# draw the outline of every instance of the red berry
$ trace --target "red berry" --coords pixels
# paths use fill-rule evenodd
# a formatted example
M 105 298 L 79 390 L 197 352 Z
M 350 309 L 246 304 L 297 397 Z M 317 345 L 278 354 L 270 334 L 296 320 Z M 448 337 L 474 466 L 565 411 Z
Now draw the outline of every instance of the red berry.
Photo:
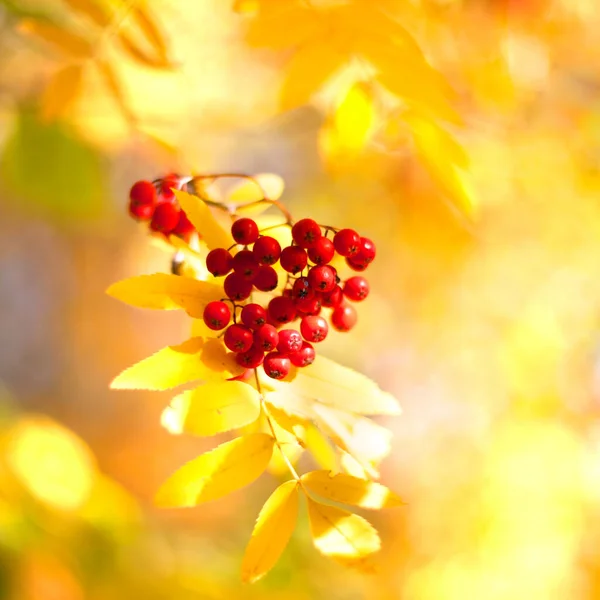
M 328 329 L 327 321 L 322 317 L 318 316 L 304 316 L 301 321 L 300 327 L 302 335 L 307 341 L 314 342 L 318 342 L 322 341 L 327 337 Z
M 155 186 L 152 182 L 145 180 L 141 180 L 134 183 L 129 193 L 129 197 L 132 205 L 150 205 L 154 206 L 157 202 L 157 194 Z
M 256 368 L 261 365 L 264 359 L 264 352 L 259 348 L 253 345 L 248 351 L 236 354 L 236 363 L 248 369 L 252 369 Z
M 369 239 L 361 236 L 361 247 L 358 253 L 353 258 L 359 262 L 369 264 L 375 259 L 376 253 L 376 248 L 374 243 Z
M 310 283 L 308 277 L 300 277 L 294 282 L 291 295 L 295 302 L 302 300 L 309 300 L 315 297 L 315 292 Z
M 186 239 L 190 236 L 189 235 L 195 231 L 195 228 L 183 210 L 180 210 L 178 223 L 173 231 L 174 234 Z
M 289 358 L 277 352 L 271 352 L 265 356 L 263 366 L 265 373 L 270 377 L 276 379 L 283 379 L 288 375 L 291 368 L 291 363 Z
M 232 300 L 237 301 L 242 301 L 249 297 L 252 291 L 252 282 L 245 279 L 236 272 L 231 273 L 225 278 L 224 285 L 225 294 Z
M 295 274 L 301 271 L 306 267 L 308 260 L 307 254 L 305 250 L 297 246 L 290 246 L 283 249 L 280 258 L 280 262 L 283 269 L 288 272 Z
M 346 263 L 351 269 L 355 271 L 360 272 L 365 271 L 368 266 L 368 264 L 363 262 L 357 261 L 354 260 L 354 257 L 350 257 L 345 259 Z
M 176 174 L 169 174 L 161 180 L 160 185 L 160 194 L 163 201 L 171 203 L 175 202 L 175 195 L 171 188 L 179 189 L 180 185 L 180 177 Z
M 247 280 L 252 281 L 258 273 L 259 267 L 259 263 L 250 250 L 242 250 L 233 257 L 233 266 L 234 272 Z
M 314 296 L 311 298 L 300 300 L 294 300 L 297 311 L 305 315 L 318 315 L 321 311 L 322 304 L 320 297 Z
M 299 367 L 305 367 L 313 363 L 315 359 L 316 354 L 314 349 L 312 345 L 308 342 L 304 341 L 300 350 L 296 352 L 288 354 L 288 356 L 292 365 Z
M 224 342 L 227 348 L 233 352 L 239 353 L 248 351 L 252 346 L 254 341 L 252 331 L 243 325 L 233 324 L 225 331 Z
M 331 324 L 337 331 L 346 332 L 353 328 L 357 320 L 357 313 L 353 306 L 346 304 L 341 304 L 334 309 L 331 315 Z
M 243 307 L 240 316 L 242 323 L 251 329 L 256 330 L 266 323 L 267 313 L 263 307 L 255 303 L 251 303 Z
M 334 288 L 328 293 L 322 294 L 321 298 L 322 306 L 327 307 L 335 307 L 339 305 L 343 299 L 343 292 L 341 287 L 336 284 Z
M 155 208 L 155 206 L 151 204 L 138 204 L 132 199 L 129 204 L 129 212 L 131 216 L 135 219 L 142 221 L 148 221 L 152 218 Z
M 351 229 L 343 229 L 336 233 L 333 241 L 335 249 L 341 256 L 348 257 L 353 256 L 358 253 L 361 248 L 361 239 L 358 233 Z
M 224 301 L 212 301 L 207 304 L 203 312 L 203 319 L 206 325 L 212 330 L 218 331 L 226 327 L 231 318 L 231 312 L 229 307 Z
M 278 296 L 270 300 L 268 307 L 268 314 L 275 323 L 280 324 L 288 323 L 294 320 L 296 316 L 296 309 L 293 300 L 290 298 L 282 296 Z
M 278 283 L 278 276 L 276 271 L 270 266 L 260 266 L 256 275 L 253 281 L 253 285 L 260 291 L 266 292 L 276 290 Z
M 268 352 L 274 350 L 278 343 L 279 339 L 279 334 L 277 330 L 273 325 L 265 324 L 257 329 L 254 333 L 254 345 L 263 351 Z
M 355 276 L 350 278 L 346 281 L 343 289 L 343 293 L 349 300 L 356 301 L 362 301 L 369 295 L 369 285 L 366 279 L 360 276 Z
M 308 257 L 314 264 L 321 265 L 328 264 L 333 258 L 335 254 L 335 248 L 333 242 L 329 239 L 325 237 L 320 237 L 316 242 L 314 246 L 308 249 Z
M 261 265 L 273 265 L 278 261 L 281 254 L 281 247 L 279 243 L 275 238 L 267 236 L 261 236 L 254 244 L 252 252 Z
M 308 279 L 312 288 L 316 291 L 326 293 L 334 289 L 336 282 L 336 272 L 330 265 L 321 265 L 319 266 L 312 267 L 308 273 Z
M 151 222 L 150 226 L 152 230 L 163 233 L 167 235 L 173 231 L 179 222 L 179 209 L 173 205 L 168 203 L 164 203 L 156 206 Z
M 206 263 L 207 269 L 213 276 L 217 277 L 226 275 L 233 269 L 233 258 L 229 251 L 224 248 L 217 248 L 210 251 L 206 258 Z
M 298 246 L 305 248 L 312 248 L 322 236 L 321 229 L 317 222 L 312 219 L 304 218 L 293 225 L 291 233 L 294 241 Z
M 277 346 L 277 351 L 286 355 L 300 350 L 303 342 L 302 336 L 299 331 L 292 329 L 283 329 L 279 331 L 279 340 Z
M 254 243 L 258 239 L 259 235 L 258 227 L 255 221 L 249 218 L 241 218 L 233 223 L 231 229 L 232 236 L 235 241 L 240 244 L 247 245 Z

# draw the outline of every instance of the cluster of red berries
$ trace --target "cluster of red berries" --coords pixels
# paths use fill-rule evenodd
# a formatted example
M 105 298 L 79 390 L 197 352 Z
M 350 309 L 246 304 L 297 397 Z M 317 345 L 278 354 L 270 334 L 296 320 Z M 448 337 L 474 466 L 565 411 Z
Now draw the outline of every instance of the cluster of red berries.
M 178 204 L 172 189 L 181 189 L 184 180 L 178 175 L 172 174 L 153 182 L 145 180 L 137 181 L 130 190 L 129 214 L 137 220 L 149 222 L 151 230 L 161 233 L 167 236 L 171 234 L 177 235 L 187 240 L 195 228 L 181 209 Z
M 236 354 L 236 362 L 247 369 L 253 369 L 262 365 L 267 375 L 279 380 L 288 375 L 292 365 L 302 367 L 311 364 L 315 357 L 314 343 L 322 342 L 328 334 L 329 324 L 321 314 L 322 308 L 332 309 L 328 322 L 338 331 L 348 331 L 356 324 L 357 314 L 351 303 L 364 300 L 369 294 L 368 280 L 361 276 L 353 276 L 342 283 L 335 268 L 329 264 L 336 254 L 345 257 L 346 262 L 354 271 L 364 271 L 375 257 L 376 251 L 374 243 L 351 229 L 334 230 L 325 227 L 325 235 L 320 225 L 312 219 L 302 219 L 292 226 L 292 244 L 282 249 L 276 238 L 261 234 L 255 220 L 243 217 L 233 223 L 231 231 L 235 244 L 244 247 L 234 254 L 224 248 L 213 249 L 206 257 L 207 270 L 215 277 L 225 277 L 224 284 L 226 299 L 209 303 L 204 310 L 204 321 L 211 330 L 218 331 L 224 330 L 224 342 L 228 349 Z M 281 294 L 272 298 L 266 308 L 256 303 L 240 304 L 249 299 L 254 289 L 265 292 L 275 291 L 279 284 L 277 271 L 272 267 L 278 262 L 287 275 L 287 282 Z M 299 329 L 281 328 L 299 319 Z M 326 236 L 331 230 L 334 234 L 332 239 Z

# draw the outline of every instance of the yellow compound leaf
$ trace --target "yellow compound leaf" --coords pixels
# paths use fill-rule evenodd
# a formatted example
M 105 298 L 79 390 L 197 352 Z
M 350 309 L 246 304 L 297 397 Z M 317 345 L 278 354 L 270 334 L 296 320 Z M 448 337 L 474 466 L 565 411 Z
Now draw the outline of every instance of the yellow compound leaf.
M 179 432 L 202 436 L 209 436 L 243 427 L 257 420 L 260 414 L 260 396 L 254 388 L 244 382 L 236 381 L 221 381 L 207 383 L 193 390 L 187 391 L 174 398 L 170 406 L 166 410 L 171 410 L 171 416 L 167 422 L 174 423 L 174 412 L 177 411 L 181 425 Z
M 281 90 L 281 105 L 285 111 L 308 103 L 313 95 L 345 64 L 348 58 L 346 54 L 333 48 L 328 37 L 312 42 L 300 48 L 293 56 L 286 67 L 284 79 Z
M 43 120 L 51 121 L 67 113 L 80 92 L 83 72 L 83 65 L 70 65 L 55 73 L 44 91 L 41 100 L 41 115 Z
M 243 581 L 247 583 L 254 583 L 264 576 L 277 562 L 288 544 L 296 524 L 299 504 L 298 484 L 294 479 L 281 484 L 267 500 L 260 512 L 249 543 L 246 549 L 241 568 Z
M 153 17 L 139 5 L 134 7 L 132 14 L 135 21 L 138 27 L 158 55 L 160 61 L 169 65 L 168 51 L 164 37 Z
M 230 234 L 220 225 L 212 214 L 206 203 L 196 196 L 180 190 L 173 190 L 182 209 L 206 243 L 210 250 L 217 248 L 226 248 L 232 245 L 233 240 Z
M 237 365 L 225 348 L 222 342 L 215 339 L 207 340 L 197 337 L 192 338 L 181 344 L 164 348 L 147 358 L 128 368 L 115 378 L 111 384 L 111 388 L 124 390 L 141 389 L 159 391 L 170 389 L 197 380 L 220 380 L 242 372 L 242 368 Z
M 85 58 L 91 56 L 93 48 L 91 44 L 86 40 L 62 28 L 52 24 L 31 19 L 25 19 L 19 23 L 18 30 L 23 33 L 32 35 L 41 39 L 70 56 L 78 58 Z
M 323 554 L 345 565 L 359 568 L 366 563 L 366 559 L 380 550 L 381 545 L 379 535 L 369 522 L 359 516 L 344 510 L 318 503 L 307 497 L 310 527 L 315 547 Z
M 254 433 L 227 442 L 187 463 L 172 475 L 161 487 L 156 494 L 155 501 L 158 506 L 167 508 L 190 507 L 220 498 L 253 482 L 266 470 L 272 454 L 274 439 L 265 433 Z
M 138 45 L 136 41 L 125 31 L 120 31 L 117 36 L 118 41 L 129 56 L 143 65 L 149 67 L 157 69 L 169 69 L 174 68 L 174 65 L 164 57 L 160 56 L 154 56 L 149 53 Z
M 319 466 L 323 467 L 329 471 L 338 469 L 338 461 L 335 450 L 331 442 L 316 426 L 311 423 L 305 429 L 303 441 L 307 449 L 311 454 Z
M 64 0 L 67 5 L 76 12 L 78 12 L 87 17 L 97 25 L 101 27 L 106 27 L 111 23 L 112 19 L 111 15 L 101 6 L 93 0 Z
M 245 179 L 236 186 L 232 188 L 228 194 L 228 202 L 233 204 L 240 205 L 259 201 L 265 199 L 276 200 L 280 198 L 284 190 L 285 185 L 283 180 L 280 176 L 270 173 L 262 173 L 253 175 L 252 179 Z
M 155 274 L 136 276 L 116 283 L 108 288 L 107 294 L 130 305 L 142 308 L 169 310 L 184 309 L 192 318 L 201 318 L 205 307 L 209 302 L 221 299 L 225 295 L 221 286 L 187 277 L 160 273 Z
M 330 501 L 351 505 L 367 509 L 380 509 L 400 506 L 404 504 L 401 499 L 384 485 L 352 476 L 344 473 L 333 474 L 325 469 L 304 474 L 301 479 L 303 484 L 312 492 Z

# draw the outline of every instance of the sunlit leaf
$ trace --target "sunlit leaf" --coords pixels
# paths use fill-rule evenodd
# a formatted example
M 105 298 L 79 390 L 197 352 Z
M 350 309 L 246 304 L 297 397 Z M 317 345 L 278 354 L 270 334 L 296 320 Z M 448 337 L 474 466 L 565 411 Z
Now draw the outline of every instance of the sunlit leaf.
M 288 543 L 295 527 L 298 513 L 298 484 L 294 479 L 284 483 L 277 488 L 265 503 L 259 515 L 242 562 L 242 578 L 244 582 L 252 583 L 257 581 L 262 577 L 276 564 Z
M 117 74 L 114 68 L 108 61 L 100 60 L 96 60 L 94 64 L 98 69 L 110 93 L 118 105 L 127 121 L 132 124 L 136 124 L 137 120 L 129 105 L 129 103 Z
M 226 248 L 232 245 L 233 240 L 230 234 L 221 227 L 218 223 L 205 202 L 196 196 L 180 190 L 174 190 L 178 202 L 185 213 L 207 245 L 209 249 L 222 248 Z
M 253 422 L 260 416 L 260 396 L 256 390 L 246 383 L 238 381 L 215 381 L 203 385 L 193 390 L 187 391 L 174 398 L 170 406 L 165 410 L 178 413 L 181 425 L 180 432 L 196 435 L 207 436 L 240 428 Z M 168 422 L 174 423 L 173 413 Z
M 254 202 L 265 199 L 276 200 L 280 198 L 284 190 L 285 185 L 283 179 L 278 175 L 270 173 L 261 173 L 252 176 L 252 179 L 244 179 L 236 186 L 231 189 L 228 194 L 228 202 L 238 205 Z
M 26 19 L 21 21 L 18 27 L 19 31 L 39 38 L 72 57 L 79 58 L 85 58 L 91 55 L 93 49 L 91 44 L 87 40 L 60 27 L 47 22 L 43 22 L 30 19 Z
M 114 284 L 107 289 L 107 294 L 133 306 L 143 308 L 169 310 L 183 309 L 191 316 L 195 318 L 201 318 L 205 307 L 209 302 L 221 299 L 224 294 L 222 287 L 208 282 L 199 281 L 193 278 L 161 273 L 149 275 L 143 275 L 130 278 Z
M 173 64 L 162 56 L 155 56 L 149 53 L 138 45 L 136 41 L 125 31 L 120 31 L 117 36 L 117 38 L 123 48 L 129 56 L 143 65 L 149 67 L 159 69 L 170 69 L 175 68 Z
M 159 507 L 189 507 L 220 498 L 251 483 L 261 475 L 267 467 L 273 451 L 273 438 L 267 434 L 255 433 L 227 442 L 187 463 L 172 475 L 161 487 L 156 495 L 155 502 Z
M 138 27 L 155 51 L 160 61 L 169 65 L 168 51 L 164 37 L 157 23 L 151 14 L 144 8 L 138 4 L 132 9 L 132 15 Z
M 105 10 L 105 8 L 93 0 L 64 0 L 67 5 L 76 12 L 78 12 L 87 17 L 100 27 L 106 27 L 111 23 L 112 19 L 111 15 Z
M 302 483 L 312 492 L 330 501 L 346 504 L 368 509 L 380 509 L 401 506 L 403 503 L 401 499 L 384 485 L 352 476 L 344 473 L 332 474 L 326 470 L 308 472 L 301 477 Z
M 345 565 L 359 568 L 369 556 L 379 551 L 381 543 L 377 532 L 370 523 L 363 518 L 344 510 L 318 503 L 307 497 L 310 527 L 315 547 L 323 554 Z
M 303 440 L 307 450 L 311 453 L 318 465 L 327 470 L 337 470 L 338 466 L 338 462 L 335 450 L 332 443 L 327 438 L 315 425 L 310 424 L 305 428 Z
M 82 65 L 77 64 L 67 66 L 54 74 L 47 86 L 41 98 L 41 115 L 44 120 L 52 120 L 62 116 L 68 112 L 80 92 L 83 72 Z

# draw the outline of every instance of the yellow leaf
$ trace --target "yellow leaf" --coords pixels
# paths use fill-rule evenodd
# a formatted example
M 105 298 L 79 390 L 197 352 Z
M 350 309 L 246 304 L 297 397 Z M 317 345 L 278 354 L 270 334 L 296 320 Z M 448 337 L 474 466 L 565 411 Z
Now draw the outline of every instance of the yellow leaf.
M 180 190 L 173 190 L 181 207 L 206 243 L 210 250 L 217 248 L 227 248 L 232 245 L 233 239 L 229 233 L 219 225 L 206 203 L 196 196 Z
M 55 73 L 44 91 L 41 100 L 41 115 L 44 120 L 51 121 L 67 113 L 78 95 L 80 91 L 83 72 L 83 65 L 70 65 Z
M 337 469 L 338 463 L 335 450 L 331 443 L 327 438 L 316 426 L 311 423 L 305 429 L 303 440 L 307 450 L 309 451 L 319 465 L 324 468 L 329 470 L 333 470 Z
M 237 365 L 231 354 L 227 353 L 222 341 L 214 339 L 207 340 L 197 337 L 192 338 L 181 344 L 167 347 L 160 350 L 151 356 L 128 368 L 115 378 L 111 384 L 111 388 L 124 390 L 141 389 L 159 391 L 170 389 L 197 380 L 220 380 L 241 373 L 243 369 Z
M 76 12 L 78 12 L 87 17 L 100 27 L 106 27 L 111 24 L 112 19 L 111 15 L 107 13 L 104 8 L 92 0 L 64 0 L 67 5 Z
M 276 564 L 288 543 L 295 527 L 297 519 L 299 499 L 298 484 L 294 479 L 281 484 L 267 500 L 260 512 L 249 543 L 246 549 L 241 568 L 243 581 L 247 583 L 254 583 L 261 578 Z
M 347 61 L 347 55 L 331 46 L 330 39 L 326 37 L 319 40 L 314 40 L 297 50 L 287 65 L 281 90 L 281 104 L 284 111 L 309 103 L 311 98 Z
M 378 509 L 396 507 L 404 504 L 399 497 L 382 484 L 362 479 L 343 473 L 333 475 L 326 470 L 308 472 L 301 477 L 302 482 L 309 490 L 326 499 L 334 502 L 346 504 L 368 509 Z
M 361 479 L 368 479 L 369 477 L 365 470 L 356 459 L 355 459 L 348 453 L 342 450 L 340 453 L 340 463 L 341 471 L 348 474 Z
M 124 31 L 121 31 L 117 33 L 117 38 L 122 47 L 129 55 L 132 58 L 145 66 L 158 69 L 172 69 L 175 65 L 162 56 L 153 56 L 140 47 L 128 33 Z
M 232 188 L 228 194 L 228 202 L 233 204 L 240 205 L 259 201 L 264 199 L 275 200 L 280 198 L 284 190 L 285 185 L 283 180 L 280 176 L 270 173 L 261 173 L 252 176 L 252 179 L 245 179 L 240 183 Z
M 133 306 L 152 309 L 171 310 L 184 309 L 192 318 L 201 318 L 205 307 L 209 302 L 221 299 L 224 295 L 223 288 L 212 283 L 200 281 L 188 277 L 159 273 L 149 275 L 143 275 L 130 278 L 114 284 L 108 288 L 107 294 Z
M 122 86 L 117 74 L 109 62 L 101 60 L 96 60 L 94 63 L 98 69 L 110 93 L 115 101 L 118 105 L 125 118 L 129 123 L 137 125 L 137 121 L 135 116 L 130 107 Z
M 251 483 L 259 477 L 266 469 L 272 454 L 274 441 L 271 436 L 261 433 L 254 433 L 227 442 L 187 463 L 172 475 L 159 489 L 155 498 L 156 504 L 161 507 L 189 507 L 220 498 Z
M 42 39 L 70 56 L 78 58 L 85 58 L 91 56 L 93 48 L 91 44 L 86 40 L 62 28 L 52 24 L 31 19 L 25 19 L 18 25 L 18 30 L 23 33 L 32 35 Z
M 308 511 L 311 533 L 315 547 L 323 554 L 347 566 L 360 567 L 369 556 L 379 551 L 381 543 L 377 532 L 368 521 L 361 517 L 344 510 L 318 503 L 308 497 Z
M 171 411 L 171 416 L 167 421 L 174 424 L 173 412 L 177 412 L 181 426 L 179 432 L 202 436 L 209 436 L 243 427 L 255 421 L 260 416 L 260 396 L 256 390 L 246 383 L 238 381 L 221 381 L 207 383 L 193 390 L 187 391 L 175 397 L 166 411 Z
M 169 64 L 168 51 L 164 38 L 154 18 L 145 10 L 140 6 L 138 5 L 134 7 L 132 14 L 140 30 L 154 49 L 159 57 L 161 62 Z

